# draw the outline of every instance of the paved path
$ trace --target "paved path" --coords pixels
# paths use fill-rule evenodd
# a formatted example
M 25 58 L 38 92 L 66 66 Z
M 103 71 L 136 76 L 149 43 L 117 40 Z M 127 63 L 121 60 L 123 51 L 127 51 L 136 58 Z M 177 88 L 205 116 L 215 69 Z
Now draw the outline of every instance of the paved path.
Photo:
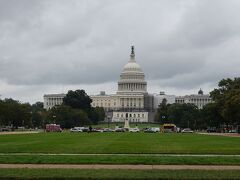
M 0 169 L 4 169 L 8 168 L 9 169 L 20 169 L 24 168 L 39 169 L 122 169 L 143 170 L 155 170 L 153 169 L 160 170 L 188 170 L 192 169 L 199 170 L 240 170 L 240 166 L 236 166 L 216 165 L 103 165 L 99 164 L 87 165 L 83 165 L 63 164 L 0 164 Z
M 12 131 L 8 132 L 0 132 L 0 135 L 5 135 L 18 134 L 28 134 L 39 133 L 39 131 Z
M 240 154 L 235 155 L 229 154 L 230 155 L 226 154 L 95 154 L 81 154 L 63 153 L 0 153 L 0 156 L 7 156 L 11 155 L 16 156 L 150 156 L 154 157 L 158 156 L 160 157 L 164 156 L 177 157 L 240 157 Z
M 240 134 L 236 133 L 196 133 L 199 134 L 208 135 L 221 136 L 234 137 L 240 137 Z

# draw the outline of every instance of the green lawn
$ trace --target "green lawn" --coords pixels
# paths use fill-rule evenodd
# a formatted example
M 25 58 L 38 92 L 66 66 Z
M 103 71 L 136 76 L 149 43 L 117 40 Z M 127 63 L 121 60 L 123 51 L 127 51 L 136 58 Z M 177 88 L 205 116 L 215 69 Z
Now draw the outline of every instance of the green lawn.
M 65 169 L 8 169 L 1 169 L 0 174 L 0 179 L 36 179 L 78 179 L 115 179 L 113 180 L 120 179 L 239 179 L 240 175 L 240 171 L 232 170 L 219 171 L 211 170 L 206 171 L 202 170 L 87 170 Z
M 126 156 L 102 155 L 87 156 L 77 155 L 72 156 L 66 155 L 0 155 L 0 163 L 2 164 L 6 163 L 15 164 L 68 164 L 158 164 L 181 165 L 240 165 L 240 157 L 189 157 L 185 156 L 181 157 L 161 156 Z
M 185 156 L 181 157 L 163 156 L 154 156 L 154 154 L 209 154 L 240 154 L 240 138 L 217 136 L 212 136 L 193 134 L 163 134 L 159 133 L 155 134 L 137 133 L 72 133 L 67 132 L 63 133 L 49 133 L 10 135 L 0 135 L 0 154 L 0 163 L 19 163 L 74 164 L 186 164 L 229 165 L 240 165 L 240 157 L 229 156 L 229 157 L 220 156 L 206 157 L 191 157 Z M 240 172 L 231 170 L 221 171 L 209 170 L 211 171 L 197 170 L 90 170 L 62 169 L 0 169 L 0 179 L 135 179 L 227 179 L 239 179 Z M 72 153 L 76 155 L 39 155 L 33 154 L 25 155 L 12 153 Z M 77 153 L 89 153 L 110 154 L 125 153 L 129 155 L 77 155 Z M 146 153 L 150 155 L 142 155 Z
M 240 154 L 240 138 L 216 136 L 211 136 L 195 134 L 169 134 L 155 133 L 157 134 L 147 133 L 69 133 L 41 133 L 35 134 L 1 135 L 0 138 L 0 153 L 140 153 L 158 153 L 181 154 Z

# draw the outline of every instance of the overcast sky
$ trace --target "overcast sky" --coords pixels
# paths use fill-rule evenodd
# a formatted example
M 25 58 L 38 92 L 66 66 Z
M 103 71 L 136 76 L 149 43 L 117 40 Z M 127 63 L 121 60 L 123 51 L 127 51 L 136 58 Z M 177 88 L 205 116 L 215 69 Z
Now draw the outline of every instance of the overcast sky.
M 1 98 L 13 98 L 25 102 L 43 101 L 43 95 L 50 93 L 65 93 L 70 89 L 85 89 L 88 94 L 96 94 L 104 89 L 108 93 L 115 93 L 117 89 L 117 82 L 124 65 L 129 61 L 130 45 L 135 45 L 136 59 L 145 73 L 149 92 L 154 94 L 164 90 L 168 94 L 182 95 L 196 93 L 200 87 L 207 93 L 217 86 L 218 81 L 223 78 L 240 76 L 240 0 L 235 0 L 111 0 L 10 0 L 0 0 L 0 90 Z

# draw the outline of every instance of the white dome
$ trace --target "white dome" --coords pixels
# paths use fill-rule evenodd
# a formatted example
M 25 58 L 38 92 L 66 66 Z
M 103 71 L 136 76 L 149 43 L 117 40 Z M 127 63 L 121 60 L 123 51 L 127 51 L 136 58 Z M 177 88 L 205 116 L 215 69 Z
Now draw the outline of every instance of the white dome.
M 118 82 L 118 94 L 127 93 L 146 93 L 147 91 L 147 84 L 145 80 L 145 76 L 140 66 L 135 60 L 134 47 L 132 47 L 132 51 L 131 53 L 129 62 L 124 66 L 123 70 L 120 75 L 120 79 Z
M 128 71 L 137 71 L 142 72 L 142 70 L 140 66 L 140 65 L 135 62 L 133 62 L 129 61 L 124 67 L 123 72 Z

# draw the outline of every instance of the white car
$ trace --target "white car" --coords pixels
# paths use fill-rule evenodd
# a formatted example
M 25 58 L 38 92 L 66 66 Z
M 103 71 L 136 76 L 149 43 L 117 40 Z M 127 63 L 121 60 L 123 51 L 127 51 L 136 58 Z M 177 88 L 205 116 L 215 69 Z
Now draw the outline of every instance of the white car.
M 103 132 L 113 132 L 115 131 L 109 128 L 105 128 L 104 127 Z
M 82 129 L 78 128 L 74 127 L 76 128 L 72 128 L 71 127 L 70 132 L 82 132 Z
M 186 128 L 181 131 L 183 133 L 193 133 L 193 132 L 190 128 Z
M 131 128 L 130 127 L 129 132 L 139 132 L 139 128 Z
M 160 132 L 160 128 L 158 127 L 152 127 L 152 129 L 151 127 L 152 131 L 156 132 Z

